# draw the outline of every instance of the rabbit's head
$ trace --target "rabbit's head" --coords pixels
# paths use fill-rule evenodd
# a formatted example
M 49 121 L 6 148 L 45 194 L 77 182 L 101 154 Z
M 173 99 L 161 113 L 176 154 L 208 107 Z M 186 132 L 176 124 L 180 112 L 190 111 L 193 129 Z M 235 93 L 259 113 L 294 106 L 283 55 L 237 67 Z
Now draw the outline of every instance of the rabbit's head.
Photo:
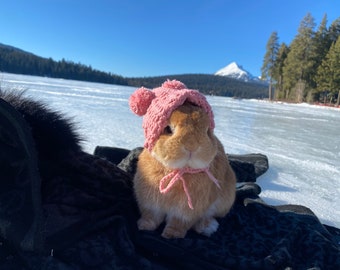
M 210 120 L 208 114 L 200 107 L 186 102 L 174 111 L 173 111 L 166 125 L 151 151 L 152 156 L 153 156 L 166 167 L 173 169 L 180 169 L 186 167 L 197 169 L 207 168 L 216 155 L 217 153 L 217 142 L 212 130 L 210 127 Z
M 131 96 L 129 100 L 129 104 L 132 111 L 138 115 L 143 116 L 143 126 L 145 138 L 144 147 L 151 152 L 162 135 L 163 140 L 167 132 L 177 125 L 175 122 L 188 121 L 193 125 L 197 126 L 201 125 L 208 129 L 207 134 L 213 131 L 214 127 L 214 120 L 211 108 L 204 95 L 197 90 L 187 89 L 184 84 L 176 80 L 170 81 L 168 80 L 160 87 L 150 90 L 143 87 L 136 90 Z M 178 138 L 179 134 L 184 134 L 185 129 L 183 124 L 179 124 L 179 127 L 172 130 L 174 137 Z M 173 112 L 185 103 L 192 104 L 185 109 L 183 108 L 173 115 Z M 187 133 L 191 133 L 189 126 Z M 202 119 L 195 122 L 194 119 Z M 173 120 L 169 121 L 171 117 Z M 179 129 L 182 131 L 179 133 Z

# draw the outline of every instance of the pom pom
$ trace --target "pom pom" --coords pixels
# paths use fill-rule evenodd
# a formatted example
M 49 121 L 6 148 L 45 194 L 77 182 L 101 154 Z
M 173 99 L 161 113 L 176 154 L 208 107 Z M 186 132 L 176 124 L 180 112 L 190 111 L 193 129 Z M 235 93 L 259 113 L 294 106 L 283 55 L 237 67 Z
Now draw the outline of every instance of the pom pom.
M 140 116 L 141 116 L 145 115 L 152 101 L 155 97 L 155 94 L 147 89 L 143 87 L 138 89 L 130 96 L 129 101 L 129 105 L 131 110 L 136 114 Z
M 180 90 L 188 88 L 181 82 L 176 80 L 174 80 L 170 81 L 169 79 L 161 85 L 163 86 L 161 87 L 166 88 L 175 89 Z

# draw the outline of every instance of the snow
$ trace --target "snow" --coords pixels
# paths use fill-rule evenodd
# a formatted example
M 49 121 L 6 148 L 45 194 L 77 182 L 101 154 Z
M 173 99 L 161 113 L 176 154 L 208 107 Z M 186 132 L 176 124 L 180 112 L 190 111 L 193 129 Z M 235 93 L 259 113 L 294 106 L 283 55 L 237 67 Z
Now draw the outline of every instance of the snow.
M 273 103 L 255 100 L 239 100 L 223 97 L 209 96 L 208 99 L 214 111 L 216 124 L 215 133 L 222 142 L 227 152 L 233 154 L 260 153 L 267 155 L 269 159 L 269 170 L 257 180 L 262 189 L 261 196 L 266 202 L 274 205 L 287 204 L 299 204 L 309 207 L 320 219 L 322 223 L 340 227 L 340 138 L 338 129 L 340 121 L 340 110 L 327 107 L 312 106 L 307 104 L 297 104 Z M 135 89 L 131 87 L 29 76 L 2 73 L 0 77 L 0 87 L 18 90 L 27 89 L 25 95 L 44 102 L 48 104 L 53 108 L 73 118 L 78 124 L 80 132 L 87 140 L 83 145 L 85 151 L 92 153 L 96 145 L 120 147 L 131 149 L 143 145 L 142 118 L 135 115 L 130 111 L 128 104 L 128 98 Z
M 219 70 L 215 73 L 215 75 L 231 77 L 232 78 L 242 80 L 244 81 L 259 80 L 256 78 L 251 74 L 247 71 L 243 69 L 243 67 L 239 65 L 235 62 L 231 62 L 230 64 L 223 68 Z
M 246 72 L 241 69 L 236 62 L 233 62 L 231 63 L 225 67 L 216 72 L 215 75 L 220 75 L 225 76 L 233 74 L 239 75 L 237 74 L 246 74 Z

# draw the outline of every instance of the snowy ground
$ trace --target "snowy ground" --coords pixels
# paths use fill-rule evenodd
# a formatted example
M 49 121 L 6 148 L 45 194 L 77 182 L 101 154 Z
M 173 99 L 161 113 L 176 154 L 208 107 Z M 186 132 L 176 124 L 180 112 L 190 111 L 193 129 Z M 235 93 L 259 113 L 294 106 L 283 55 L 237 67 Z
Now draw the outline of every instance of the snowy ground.
M 221 97 L 207 97 L 214 110 L 216 126 L 215 132 L 222 142 L 227 152 L 233 154 L 262 153 L 268 156 L 270 165 L 268 172 L 259 178 L 258 182 L 262 189 L 261 197 L 270 204 L 298 204 L 306 206 L 313 210 L 323 223 L 340 227 L 340 136 L 339 132 L 340 110 L 332 108 L 312 106 L 305 104 L 296 105 L 292 104 L 271 103 L 254 100 L 239 100 Z M 83 147 L 87 152 L 92 153 L 96 145 L 121 147 L 130 149 L 143 145 L 143 132 L 141 126 L 141 118 L 133 114 L 128 107 L 128 98 L 135 88 L 103 84 L 0 73 L 0 87 L 21 90 L 27 90 L 26 95 L 43 101 L 52 107 L 74 118 L 86 140 Z

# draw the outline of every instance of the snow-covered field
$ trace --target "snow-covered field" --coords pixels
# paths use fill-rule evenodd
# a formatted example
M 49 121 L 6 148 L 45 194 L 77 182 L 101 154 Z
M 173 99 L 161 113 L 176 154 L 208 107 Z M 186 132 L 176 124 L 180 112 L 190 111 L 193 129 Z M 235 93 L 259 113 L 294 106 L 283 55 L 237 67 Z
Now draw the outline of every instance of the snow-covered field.
M 257 180 L 262 189 L 261 197 L 270 204 L 298 204 L 306 206 L 313 210 L 323 223 L 340 227 L 340 109 L 312 106 L 305 104 L 296 105 L 292 104 L 272 103 L 254 100 L 239 100 L 221 97 L 207 97 L 214 110 L 216 126 L 215 132 L 222 142 L 227 152 L 233 154 L 262 153 L 268 156 L 270 167 L 267 173 Z M 26 95 L 44 102 L 71 117 L 78 123 L 80 132 L 86 140 L 83 150 L 92 153 L 96 145 L 121 147 L 130 149 L 143 145 L 142 119 L 131 112 L 128 105 L 128 98 L 135 88 L 121 86 L 48 78 L 0 73 L 0 86 L 5 89 L 27 90 Z

